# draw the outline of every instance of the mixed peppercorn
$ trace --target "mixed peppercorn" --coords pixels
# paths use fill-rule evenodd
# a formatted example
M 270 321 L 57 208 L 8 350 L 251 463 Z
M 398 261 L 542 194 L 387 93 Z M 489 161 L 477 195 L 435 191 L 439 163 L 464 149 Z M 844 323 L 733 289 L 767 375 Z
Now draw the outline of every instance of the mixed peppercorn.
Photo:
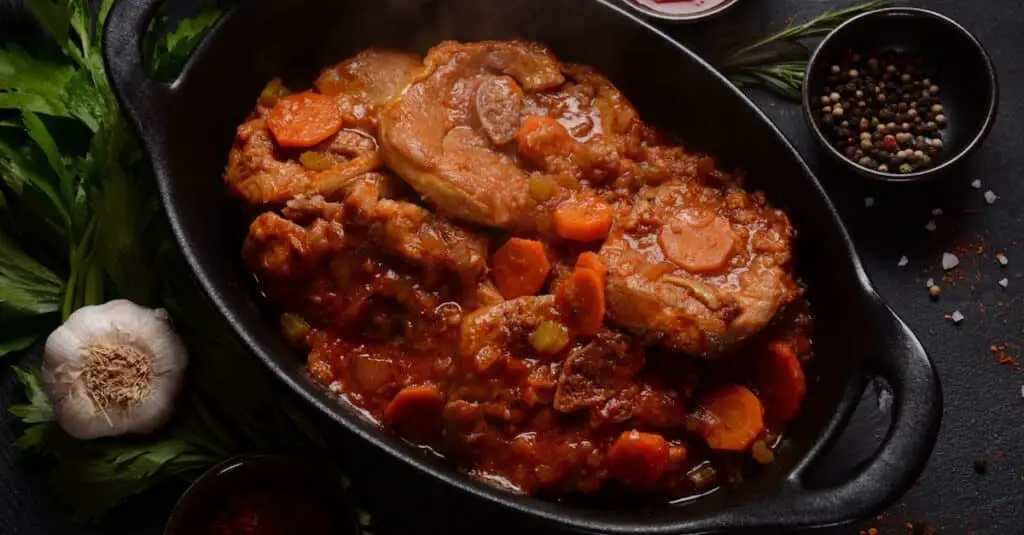
M 817 101 L 820 122 L 824 131 L 842 154 L 863 167 L 885 173 L 908 174 L 932 167 L 943 148 L 943 130 L 949 121 L 940 97 L 941 89 L 927 74 L 920 58 L 893 52 L 872 57 L 851 51 L 842 61 L 827 67 L 825 82 Z

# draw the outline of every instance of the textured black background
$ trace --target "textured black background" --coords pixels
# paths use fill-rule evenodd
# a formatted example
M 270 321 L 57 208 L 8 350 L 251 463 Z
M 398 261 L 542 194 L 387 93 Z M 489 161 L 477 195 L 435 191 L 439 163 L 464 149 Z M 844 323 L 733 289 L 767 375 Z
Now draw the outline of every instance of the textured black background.
M 1024 246 L 1024 131 L 1024 4 L 1018 0 L 921 0 L 912 4 L 946 13 L 975 33 L 993 56 L 1001 80 L 1000 116 L 986 144 L 959 175 L 932 185 L 905 187 L 865 183 L 831 165 L 812 143 L 797 105 L 755 91 L 752 96 L 804 154 L 837 203 L 879 291 L 918 333 L 939 369 L 945 392 L 943 429 L 926 473 L 905 498 L 879 518 L 866 519 L 862 524 L 822 531 L 829 534 L 853 534 L 872 526 L 884 533 L 908 533 L 907 521 L 919 532 L 931 525 L 939 533 L 1011 534 L 1024 532 L 1024 375 L 1012 366 L 996 364 L 991 344 L 1021 344 L 1024 337 Z M 375 534 L 438 533 L 545 533 L 543 527 L 522 525 L 486 505 L 462 499 L 365 446 L 347 443 L 338 445 L 361 500 L 373 515 Z M 8 416 L 0 424 L 0 535 L 158 534 L 180 488 L 161 489 L 120 509 L 102 526 L 87 529 L 73 525 L 45 487 L 40 471 L 9 446 L 18 429 Z M 673 27 L 668 31 L 704 53 L 726 40 L 781 27 L 790 18 L 801 21 L 826 9 L 849 5 L 849 0 L 747 0 L 726 16 L 700 26 Z M 887 417 L 884 391 L 869 387 L 859 412 L 825 467 L 836 473 L 872 452 L 885 428 Z M 929 300 L 923 281 L 931 277 L 941 281 L 940 255 L 946 250 L 960 253 L 959 281 L 941 282 L 944 291 L 938 301 Z M 27 355 L 0 364 L 0 408 L 20 399 L 8 364 L 39 356 Z M 0 0 L 0 40 L 26 27 L 16 15 L 15 0 Z M 943 208 L 935 233 L 924 230 L 933 208 Z M 942 317 L 958 308 L 967 318 L 956 327 Z M 994 253 L 1004 251 L 1011 261 L 1005 269 L 995 264 Z M 978 475 L 971 466 L 976 459 L 986 459 L 987 473 Z M 990 188 L 1001 198 L 989 207 L 981 197 Z M 191 0 L 168 0 L 186 12 Z M 910 258 L 908 267 L 896 267 L 901 254 Z M 1003 291 L 995 282 L 1006 276 L 1010 287 Z M 968 186 L 973 179 L 983 180 L 981 191 Z M 863 198 L 874 197 L 876 206 L 866 209 Z M 1017 357 L 1020 350 L 1010 346 L 1010 355 Z M 756 143 L 737 135 L 738 143 Z

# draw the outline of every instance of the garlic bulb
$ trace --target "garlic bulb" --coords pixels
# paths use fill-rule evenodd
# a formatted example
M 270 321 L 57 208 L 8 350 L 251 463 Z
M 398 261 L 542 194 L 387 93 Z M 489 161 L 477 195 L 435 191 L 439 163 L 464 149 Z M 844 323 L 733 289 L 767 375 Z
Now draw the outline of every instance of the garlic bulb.
M 144 308 L 126 300 L 115 300 L 102 305 L 83 307 L 72 314 L 47 340 L 44 351 L 43 378 L 44 388 L 53 406 L 58 424 L 71 436 L 84 439 L 154 431 L 169 419 L 181 388 L 188 359 L 186 348 L 174 329 L 167 311 Z

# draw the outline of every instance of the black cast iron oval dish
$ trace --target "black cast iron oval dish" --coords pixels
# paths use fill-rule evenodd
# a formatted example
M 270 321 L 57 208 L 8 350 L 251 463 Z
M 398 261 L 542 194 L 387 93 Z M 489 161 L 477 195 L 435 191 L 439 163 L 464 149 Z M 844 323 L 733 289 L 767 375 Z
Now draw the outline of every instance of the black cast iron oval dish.
M 140 133 L 155 167 L 162 198 L 178 241 L 197 278 L 217 308 L 259 358 L 292 389 L 345 428 L 415 468 L 472 495 L 568 530 L 617 534 L 667 534 L 809 527 L 838 524 L 878 513 L 908 489 L 925 466 L 938 431 L 942 401 L 938 377 L 917 338 L 873 290 L 835 210 L 815 178 L 780 132 L 739 92 L 694 54 L 608 0 L 246 0 L 228 13 L 201 45 L 177 80 L 165 85 L 146 78 L 141 59 L 141 39 L 160 0 L 119 2 L 108 20 L 104 48 L 108 69 L 121 102 Z M 279 74 L 296 85 L 307 84 L 319 69 L 369 46 L 424 50 L 443 39 L 474 40 L 517 37 L 546 42 L 562 59 L 593 65 L 611 78 L 635 104 L 643 117 L 698 149 L 715 154 L 725 166 L 750 170 L 750 186 L 764 189 L 773 202 L 787 210 L 799 232 L 797 272 L 806 283 L 816 323 L 814 338 L 817 359 L 808 374 L 812 379 L 803 412 L 791 426 L 775 462 L 752 475 L 744 484 L 690 503 L 621 510 L 554 503 L 513 495 L 479 483 L 379 430 L 312 384 L 264 311 L 238 255 L 244 229 L 237 224 L 237 207 L 225 197 L 221 177 L 236 126 L 244 118 L 266 81 Z M 828 451 L 846 423 L 869 376 L 881 376 L 892 385 L 895 396 L 893 424 L 877 453 L 843 484 L 814 489 L 805 482 L 815 461 Z

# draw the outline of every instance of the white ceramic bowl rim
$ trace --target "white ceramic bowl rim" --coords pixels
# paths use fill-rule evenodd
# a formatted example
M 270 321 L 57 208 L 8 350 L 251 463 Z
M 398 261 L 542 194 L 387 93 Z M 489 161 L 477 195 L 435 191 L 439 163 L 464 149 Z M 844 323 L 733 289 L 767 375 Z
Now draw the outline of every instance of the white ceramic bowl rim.
M 705 0 L 709 2 L 717 2 L 710 5 L 705 9 L 696 12 L 683 14 L 673 14 L 653 9 L 634 0 L 620 0 L 620 2 L 627 5 L 627 7 L 644 15 L 651 18 L 667 21 L 685 22 L 702 20 L 717 15 L 738 3 L 740 0 Z

